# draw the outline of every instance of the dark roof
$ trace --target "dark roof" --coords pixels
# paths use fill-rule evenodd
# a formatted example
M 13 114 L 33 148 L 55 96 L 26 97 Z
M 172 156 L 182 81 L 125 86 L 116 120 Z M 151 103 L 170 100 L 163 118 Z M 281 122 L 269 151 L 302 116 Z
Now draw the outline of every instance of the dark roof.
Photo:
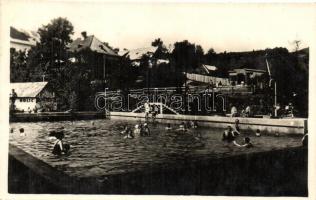
M 105 43 L 102 42 L 93 35 L 90 35 L 83 39 L 82 38 L 78 38 L 72 42 L 69 46 L 69 51 L 72 52 L 79 52 L 84 50 L 89 49 L 92 51 L 103 54 L 114 56 L 119 56 L 114 50 Z
M 266 73 L 266 70 L 257 69 L 243 68 L 239 68 L 237 69 L 233 69 L 228 72 L 231 73 L 237 73 L 235 72 L 240 73 L 246 71 L 255 72 L 262 73 Z
M 10 37 L 16 39 L 27 41 L 28 41 L 30 37 L 29 35 L 25 33 L 20 31 L 13 27 L 10 27 Z

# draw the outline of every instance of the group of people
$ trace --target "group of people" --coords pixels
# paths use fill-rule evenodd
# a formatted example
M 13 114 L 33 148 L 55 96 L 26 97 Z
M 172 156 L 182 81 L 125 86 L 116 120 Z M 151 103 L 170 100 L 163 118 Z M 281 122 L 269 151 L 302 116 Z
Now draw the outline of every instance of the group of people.
M 244 147 L 249 148 L 253 147 L 253 145 L 249 137 L 245 137 L 244 139 L 244 143 L 242 144 L 238 144 L 236 141 L 237 137 L 240 135 L 241 135 L 239 124 L 239 120 L 237 119 L 235 122 L 235 126 L 233 129 L 232 126 L 228 126 L 226 130 L 224 132 L 222 136 L 222 141 L 229 143 L 231 143 L 238 147 Z M 260 131 L 261 130 L 257 129 L 255 135 L 258 137 L 262 136 L 261 135 Z
M 151 114 L 151 118 L 153 123 L 154 123 L 159 112 L 159 107 L 156 105 L 151 105 L 150 106 L 149 101 L 146 101 L 144 104 L 145 114 L 145 118 L 146 122 L 148 122 L 150 114 Z
M 241 131 L 239 125 L 239 120 L 236 118 L 234 127 L 230 126 L 223 132 L 222 137 L 222 141 L 235 146 L 240 147 L 250 148 L 254 146 L 251 142 L 250 137 L 244 137 L 244 142 L 241 144 L 237 143 L 236 140 L 241 135 Z M 151 132 L 149 127 L 147 123 L 139 123 L 132 127 L 125 125 L 123 130 L 119 133 L 124 136 L 124 139 L 131 139 L 139 137 L 143 137 L 150 136 Z M 52 153 L 55 155 L 60 156 L 69 153 L 70 149 L 70 145 L 62 141 L 65 136 L 63 129 L 64 128 L 60 128 L 49 132 L 49 136 L 58 139 L 54 142 Z M 198 128 L 198 125 L 196 121 L 187 121 L 186 123 L 182 122 L 176 127 L 172 127 L 170 123 L 167 124 L 165 128 L 166 131 L 173 130 L 177 132 L 183 133 L 188 131 L 194 129 Z M 306 133 L 302 139 L 302 145 L 306 147 L 308 143 L 308 134 Z M 19 129 L 20 136 L 27 136 L 23 127 Z M 260 137 L 261 133 L 259 129 L 257 129 L 254 134 L 256 137 Z M 10 128 L 10 133 L 14 132 L 14 128 Z M 195 137 L 199 139 L 202 137 Z
M 125 136 L 123 137 L 126 139 L 131 139 L 139 137 L 150 136 L 150 130 L 147 123 L 142 124 L 140 123 L 141 124 L 136 124 L 133 129 L 130 127 L 126 125 L 124 128 L 124 130 L 119 133 Z
M 240 112 L 240 114 L 238 111 L 236 106 L 231 106 L 231 117 L 251 117 L 253 113 L 252 112 L 251 108 L 248 104 L 248 106 L 244 106 L 243 110 L 242 108 Z

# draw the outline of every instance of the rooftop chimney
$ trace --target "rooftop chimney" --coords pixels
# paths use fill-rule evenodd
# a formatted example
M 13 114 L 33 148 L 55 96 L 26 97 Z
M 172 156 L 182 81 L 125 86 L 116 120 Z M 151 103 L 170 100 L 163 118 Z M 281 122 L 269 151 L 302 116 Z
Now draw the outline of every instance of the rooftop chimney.
M 82 36 L 85 40 L 87 37 L 87 33 L 88 32 L 84 31 L 82 32 L 81 33 Z

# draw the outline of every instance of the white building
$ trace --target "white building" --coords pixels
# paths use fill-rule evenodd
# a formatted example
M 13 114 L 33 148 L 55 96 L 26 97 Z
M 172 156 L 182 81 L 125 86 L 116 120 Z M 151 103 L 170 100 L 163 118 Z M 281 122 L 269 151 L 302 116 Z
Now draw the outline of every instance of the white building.
M 12 103 L 12 94 L 15 93 L 14 103 L 15 109 L 16 110 L 20 111 L 29 112 L 29 111 L 33 112 L 36 110 L 40 112 L 41 111 L 53 111 L 57 109 L 57 104 L 55 98 L 55 94 L 49 90 L 47 86 L 48 82 L 22 82 L 20 83 L 12 83 L 10 84 L 11 88 L 11 96 L 10 94 L 11 99 L 10 103 Z
M 13 27 L 10 27 L 10 48 L 14 49 L 17 51 L 28 51 L 31 47 L 36 45 L 36 42 L 39 42 L 40 38 L 39 34 L 34 31 L 31 31 L 19 30 Z

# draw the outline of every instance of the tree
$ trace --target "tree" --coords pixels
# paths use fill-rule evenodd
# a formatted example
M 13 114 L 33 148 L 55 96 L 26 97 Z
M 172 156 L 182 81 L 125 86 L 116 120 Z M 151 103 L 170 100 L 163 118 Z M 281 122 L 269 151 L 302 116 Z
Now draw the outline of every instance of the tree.
M 159 38 L 155 39 L 152 43 L 152 46 L 157 47 L 161 47 L 163 45 L 163 41 Z
M 29 81 L 29 76 L 30 72 L 28 67 L 27 66 L 27 55 L 26 51 L 17 51 L 13 48 L 11 48 L 10 51 L 10 82 L 25 82 Z
M 65 104 L 69 105 L 68 97 L 72 89 L 68 82 L 72 79 L 73 74 L 70 69 L 72 64 L 69 60 L 69 56 L 67 51 L 67 47 L 72 41 L 71 36 L 73 33 L 73 25 L 65 18 L 58 17 L 60 18 L 53 19 L 50 23 L 39 28 L 38 32 L 40 36 L 40 40 L 29 52 L 29 56 L 28 60 L 27 65 L 32 71 L 30 79 L 32 81 L 41 81 L 43 75 L 45 75 L 45 81 L 48 81 L 53 91 L 56 92 L 56 96 L 61 104 Z

